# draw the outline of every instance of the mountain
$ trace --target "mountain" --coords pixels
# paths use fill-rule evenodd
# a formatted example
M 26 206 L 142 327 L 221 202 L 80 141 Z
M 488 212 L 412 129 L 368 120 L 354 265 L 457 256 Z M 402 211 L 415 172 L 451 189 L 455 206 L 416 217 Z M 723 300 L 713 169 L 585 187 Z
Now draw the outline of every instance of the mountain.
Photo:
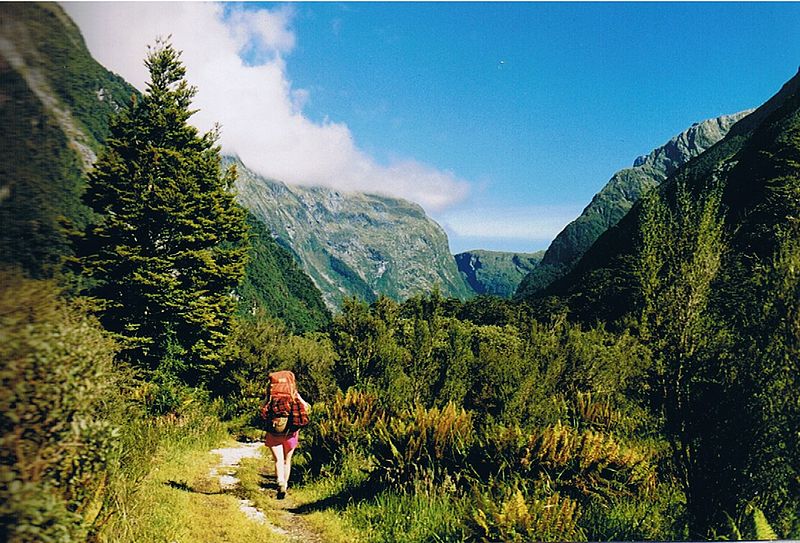
M 243 284 L 238 288 L 240 312 L 254 313 L 260 306 L 270 315 L 284 321 L 295 334 L 322 329 L 331 321 L 331 315 L 322 298 L 321 294 L 308 275 L 303 272 L 293 255 L 274 240 L 266 226 L 251 213 L 247 217 L 251 246 Z
M 467 285 L 477 294 L 487 294 L 510 298 L 514 293 L 523 278 L 536 268 L 542 258 L 544 251 L 533 253 L 516 253 L 480 250 L 474 250 L 458 254 L 454 257 L 459 271 Z
M 529 299 L 571 270 L 579 259 L 601 234 L 616 224 L 649 189 L 660 184 L 682 165 L 705 151 L 723 138 L 734 124 L 753 111 L 749 110 L 730 115 L 725 115 L 695 124 L 646 156 L 637 157 L 632 167 L 617 172 L 595 196 L 579 217 L 566 226 L 557 236 L 548 248 L 540 264 L 523 279 L 515 295 L 516 299 Z
M 91 166 L 107 134 L 110 117 L 136 93 L 134 88 L 93 60 L 78 29 L 60 7 L 54 4 L 2 3 L 0 7 L 0 130 L 3 135 L 3 144 L 0 148 L 0 262 L 20 266 L 33 276 L 48 275 L 69 250 L 64 224 L 82 227 L 88 212 L 79 199 L 83 189 L 83 175 Z
M 371 302 L 381 294 L 400 300 L 418 293 L 426 292 L 437 284 L 443 295 L 461 298 L 469 297 L 471 293 L 461 277 L 450 254 L 446 235 L 442 228 L 428 217 L 420 206 L 401 199 L 360 193 L 342 193 L 328 188 L 296 186 L 265 178 L 250 170 L 238 160 L 231 158 L 237 165 L 239 175 L 237 186 L 240 203 L 267 225 L 278 242 L 293 253 L 321 291 L 328 307 L 337 308 L 345 298 L 353 295 Z
M 0 151 L 0 264 L 22 267 L 30 276 L 50 276 L 65 255 L 70 255 L 69 229 L 81 230 L 90 210 L 80 201 L 85 185 L 84 176 L 92 166 L 108 135 L 111 119 L 116 112 L 126 107 L 138 91 L 124 80 L 106 69 L 92 58 L 76 25 L 58 5 L 46 3 L 0 3 L 0 129 L 4 135 Z M 259 305 L 271 315 L 282 319 L 292 328 L 300 332 L 324 326 L 331 319 L 314 284 L 295 263 L 292 255 L 276 244 L 262 223 L 250 216 L 251 250 L 245 280 L 239 292 L 242 311 L 251 311 Z
M 702 200 L 709 184 L 723 185 L 722 204 L 725 211 L 725 230 L 729 246 L 721 277 L 728 277 L 727 284 L 716 285 L 717 296 L 723 287 L 734 293 L 774 254 L 781 232 L 795 224 L 800 211 L 800 167 L 800 73 L 783 86 L 780 91 L 763 105 L 731 127 L 724 138 L 705 152 L 677 169 L 659 189 L 666 201 L 674 202 L 679 182 L 688 187 L 694 200 Z M 532 304 L 560 301 L 568 306 L 574 318 L 591 322 L 597 320 L 614 321 L 631 312 L 639 303 L 637 285 L 633 272 L 637 262 L 641 260 L 638 229 L 643 207 L 637 204 L 619 223 L 602 234 L 568 274 L 552 283 L 539 300 L 531 299 Z M 731 303 L 742 305 L 742 292 L 726 295 Z

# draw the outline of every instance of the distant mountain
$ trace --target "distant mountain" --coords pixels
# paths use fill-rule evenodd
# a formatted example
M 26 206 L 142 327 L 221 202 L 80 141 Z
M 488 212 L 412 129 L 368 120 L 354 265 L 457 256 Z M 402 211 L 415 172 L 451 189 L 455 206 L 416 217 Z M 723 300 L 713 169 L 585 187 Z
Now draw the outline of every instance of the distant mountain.
M 444 296 L 467 298 L 472 294 L 459 274 L 448 247 L 448 241 L 444 230 L 427 216 L 420 206 L 401 199 L 358 193 L 342 193 L 328 188 L 292 186 L 260 176 L 235 159 L 227 159 L 237 162 L 239 177 L 237 188 L 240 202 L 269 227 L 278 242 L 293 253 L 321 291 L 328 307 L 337 308 L 346 296 L 356 296 L 371 302 L 382 294 L 400 300 L 429 290 L 437 284 Z
M 522 279 L 536 267 L 544 255 L 544 251 L 533 253 L 518 253 L 476 250 L 459 253 L 454 257 L 459 271 L 467 284 L 476 294 L 488 294 L 509 298 L 513 295 Z
M 579 217 L 566 226 L 552 242 L 538 266 L 522 280 L 514 298 L 528 300 L 554 281 L 569 272 L 580 258 L 601 234 L 617 223 L 631 208 L 647 190 L 660 184 L 679 167 L 705 151 L 723 138 L 734 124 L 753 111 L 749 110 L 731 115 L 727 115 L 697 123 L 647 155 L 636 158 L 632 167 L 617 172 L 592 200 Z
M 82 228 L 90 210 L 81 202 L 85 173 L 90 169 L 108 134 L 112 115 L 129 104 L 138 91 L 123 79 L 107 70 L 92 58 L 76 25 L 56 3 L 0 3 L 0 133 L 4 134 L 0 152 L 0 264 L 19 266 L 32 276 L 49 276 L 63 257 L 70 254 L 68 230 Z M 251 258 L 240 294 L 244 312 L 260 306 L 298 331 L 320 328 L 328 322 L 330 315 L 313 283 L 295 263 L 291 255 L 276 244 L 262 224 L 250 216 L 252 241 Z
M 728 290 L 720 302 L 742 305 L 746 295 L 739 291 L 742 287 L 762 264 L 772 258 L 781 231 L 795 223 L 800 212 L 800 129 L 800 73 L 767 102 L 730 128 L 726 137 L 706 151 L 674 172 L 660 189 L 668 201 L 673 201 L 678 181 L 683 181 L 698 199 L 710 182 L 722 183 L 724 190 L 722 203 L 726 211 L 726 231 L 729 237 L 724 269 L 720 276 L 726 279 L 716 288 Z M 601 320 L 610 322 L 622 317 L 637 306 L 637 287 L 632 273 L 634 264 L 639 260 L 637 235 L 641 205 L 635 205 L 627 215 L 598 239 L 568 274 L 551 284 L 543 293 L 542 303 L 551 303 L 555 299 L 568 306 L 573 317 L 590 322 Z

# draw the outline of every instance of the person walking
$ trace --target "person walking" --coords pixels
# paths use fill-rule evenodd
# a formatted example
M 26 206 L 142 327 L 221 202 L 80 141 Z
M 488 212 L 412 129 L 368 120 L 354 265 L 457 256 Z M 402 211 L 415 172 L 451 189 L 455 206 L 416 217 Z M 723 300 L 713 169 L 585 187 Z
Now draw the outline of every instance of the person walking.
M 269 448 L 275 463 L 275 474 L 278 488 L 277 499 L 285 499 L 291 470 L 292 456 L 299 443 L 299 430 L 308 423 L 309 403 L 304 400 L 297 389 L 294 375 L 291 371 L 285 370 L 269 374 L 270 381 L 266 402 L 261 411 L 262 417 L 267 420 L 267 426 L 264 438 L 265 445 Z

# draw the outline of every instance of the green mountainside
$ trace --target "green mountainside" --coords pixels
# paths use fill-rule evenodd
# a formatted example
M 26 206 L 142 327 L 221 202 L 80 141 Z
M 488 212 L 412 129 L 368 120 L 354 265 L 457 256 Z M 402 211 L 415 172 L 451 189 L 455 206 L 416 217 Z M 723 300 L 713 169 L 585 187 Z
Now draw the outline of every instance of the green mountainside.
M 637 158 L 632 167 L 617 172 L 595 196 L 579 217 L 566 226 L 551 243 L 538 266 L 522 280 L 515 296 L 519 299 L 528 299 L 571 270 L 580 258 L 598 238 L 601 234 L 616 224 L 649 189 L 660 184 L 680 166 L 700 154 L 723 138 L 733 125 L 753 110 L 748 110 L 731 115 L 727 115 L 697 123 L 648 155 Z
M 534 270 L 544 255 L 544 251 L 533 253 L 517 253 L 481 250 L 473 250 L 454 255 L 460 273 L 469 287 L 478 295 L 484 294 L 495 295 L 507 298 L 512 296 L 523 278 Z
M 20 266 L 32 276 L 49 276 L 63 256 L 70 253 L 68 234 L 69 228 L 82 228 L 90 212 L 81 200 L 85 185 L 85 174 L 91 167 L 108 134 L 111 117 L 139 93 L 120 77 L 108 71 L 92 58 L 77 27 L 57 4 L 3 3 L 0 7 L 0 125 L 4 138 L 0 151 L 0 263 Z M 312 282 L 295 264 L 291 255 L 275 243 L 264 227 L 254 217 L 249 218 L 252 239 L 251 258 L 240 294 L 242 309 L 247 312 L 260 305 L 271 315 L 282 319 L 297 332 L 325 326 L 330 316 Z
M 794 157 L 800 148 L 800 92 L 800 74 L 785 84 L 777 94 L 754 112 L 731 127 L 726 137 L 704 153 L 675 171 L 659 190 L 667 201 L 674 202 L 678 184 L 686 185 L 694 200 L 706 198 L 709 185 L 719 184 L 723 186 L 722 203 L 725 214 L 725 232 L 730 240 L 726 265 L 729 276 L 736 267 L 738 278 L 746 277 L 757 268 L 762 260 L 770 258 L 777 247 L 777 239 L 782 228 L 790 226 L 800 212 L 797 182 L 795 175 L 773 175 L 775 157 Z M 642 259 L 638 229 L 642 219 L 642 206 L 637 204 L 618 224 L 605 232 L 580 260 L 570 273 L 550 285 L 539 298 L 529 298 L 528 302 L 550 304 L 555 299 L 565 303 L 577 318 L 590 322 L 598 320 L 614 321 L 635 310 L 639 305 L 635 263 Z M 718 289 L 729 288 L 735 290 L 734 285 L 717 284 Z
M 320 293 L 309 276 L 304 273 L 290 252 L 277 243 L 263 223 L 252 215 L 248 213 L 247 221 L 250 228 L 250 236 L 251 248 L 244 281 L 239 290 L 241 311 L 245 313 L 256 313 L 259 307 L 264 308 L 268 314 L 283 320 L 297 333 L 324 328 L 330 321 L 331 315 L 324 303 Z
M 381 294 L 400 300 L 425 292 L 438 285 L 443 295 L 461 298 L 469 297 L 471 293 L 459 274 L 449 250 L 446 234 L 440 226 L 429 218 L 418 205 L 396 198 L 358 193 L 346 194 L 325 188 L 292 186 L 262 177 L 231 157 L 230 162 L 236 161 L 239 173 L 237 186 L 240 202 L 267 225 L 279 243 L 294 253 L 322 293 L 329 308 L 339 307 L 346 297 L 355 296 L 372 302 Z
M 84 182 L 82 178 L 93 162 L 97 151 L 107 135 L 109 118 L 137 92 L 122 79 L 104 68 L 92 59 L 77 27 L 56 4 L 4 3 L 0 5 L 0 130 L 3 134 L 3 144 L 0 148 L 0 258 L 2 262 L 19 265 L 32 275 L 46 275 L 69 248 L 62 224 L 66 221 L 81 226 L 89 210 L 79 201 Z

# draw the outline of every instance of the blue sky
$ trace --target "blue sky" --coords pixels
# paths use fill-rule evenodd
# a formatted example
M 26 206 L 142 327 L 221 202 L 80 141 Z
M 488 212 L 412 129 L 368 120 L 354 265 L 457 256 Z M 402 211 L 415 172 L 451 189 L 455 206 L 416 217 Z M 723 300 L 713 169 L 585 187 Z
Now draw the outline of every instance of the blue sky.
M 695 122 L 760 105 L 796 73 L 800 59 L 800 3 L 378 3 L 225 4 L 219 17 L 230 27 L 267 13 L 259 32 L 239 41 L 238 54 L 248 66 L 278 68 L 294 115 L 307 124 L 347 140 L 365 169 L 397 173 L 398 194 L 417 201 L 448 230 L 453 253 L 475 248 L 522 251 L 544 249 L 565 224 L 575 217 L 612 175 Z M 391 192 L 392 176 L 387 174 L 374 184 Z M 348 170 L 331 168 L 331 176 L 346 177 Z M 84 31 L 88 16 L 77 19 Z M 305 162 L 315 153 L 310 147 Z

